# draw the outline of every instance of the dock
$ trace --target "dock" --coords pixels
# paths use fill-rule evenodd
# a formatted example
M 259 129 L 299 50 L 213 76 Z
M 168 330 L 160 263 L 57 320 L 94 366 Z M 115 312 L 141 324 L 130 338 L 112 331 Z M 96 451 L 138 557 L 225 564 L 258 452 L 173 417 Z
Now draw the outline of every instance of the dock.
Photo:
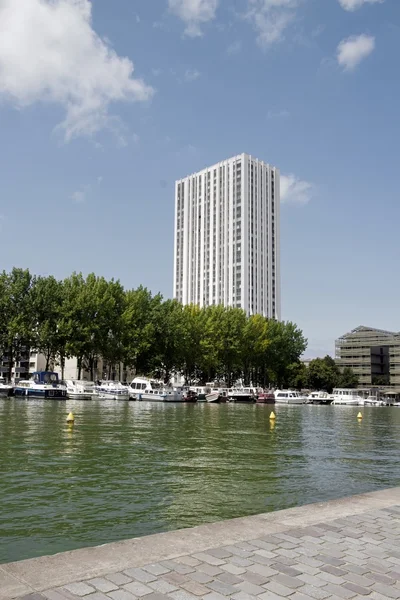
M 195 600 L 353 600 L 367 597 L 373 600 L 400 599 L 400 487 L 336 500 L 219 522 L 182 530 L 169 532 L 17 562 L 0 565 L 0 600 Z

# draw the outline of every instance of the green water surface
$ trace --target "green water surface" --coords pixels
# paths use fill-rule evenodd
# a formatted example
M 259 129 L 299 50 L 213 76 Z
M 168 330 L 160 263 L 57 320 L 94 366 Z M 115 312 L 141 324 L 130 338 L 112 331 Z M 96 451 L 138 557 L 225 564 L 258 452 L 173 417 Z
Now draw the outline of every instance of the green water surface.
M 357 420 L 358 407 L 294 406 L 276 406 L 276 426 L 269 425 L 270 406 L 243 405 L 177 404 L 106 401 L 66 402 L 5 399 L 0 401 L 0 562 L 6 562 L 224 519 L 280 509 L 307 503 L 400 485 L 400 408 L 364 408 L 362 423 Z M 71 409 L 77 421 L 72 429 L 66 425 L 66 416 Z

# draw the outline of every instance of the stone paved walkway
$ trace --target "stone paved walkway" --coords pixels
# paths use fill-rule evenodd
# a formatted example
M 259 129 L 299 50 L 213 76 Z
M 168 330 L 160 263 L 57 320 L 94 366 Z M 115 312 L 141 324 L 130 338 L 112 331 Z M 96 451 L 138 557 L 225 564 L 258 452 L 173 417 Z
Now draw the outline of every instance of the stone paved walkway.
M 8 598 L 18 597 L 24 600 L 180 600 L 279 600 L 349 600 L 366 597 L 376 600 L 400 598 L 400 503 L 369 509 L 366 501 L 363 511 L 356 499 L 346 499 L 346 510 L 339 510 L 345 504 L 338 502 L 336 509 L 328 514 L 337 518 L 318 520 L 318 505 L 294 510 L 296 526 L 280 525 L 279 512 L 275 514 L 275 521 L 266 518 L 266 524 L 259 527 L 259 534 L 254 535 L 254 522 L 251 527 L 252 536 L 245 540 L 222 544 L 143 565 L 139 559 L 129 567 L 42 590 Z M 192 532 L 192 549 L 196 550 L 196 528 Z M 281 511 L 290 523 L 290 511 Z M 300 524 L 302 511 L 312 511 L 304 513 L 304 525 Z M 350 507 L 353 500 L 355 510 L 353 515 Z M 161 536 L 151 536 L 153 543 Z M 235 521 L 226 521 L 228 527 Z M 273 533 L 264 533 L 272 528 Z M 397 497 L 400 501 L 400 493 L 398 489 Z

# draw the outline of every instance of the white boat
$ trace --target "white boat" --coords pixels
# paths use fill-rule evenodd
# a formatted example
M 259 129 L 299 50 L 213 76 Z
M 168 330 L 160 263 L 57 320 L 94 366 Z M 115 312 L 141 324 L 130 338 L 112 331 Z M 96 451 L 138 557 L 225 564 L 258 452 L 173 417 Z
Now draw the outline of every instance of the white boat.
M 361 406 L 365 404 L 364 398 L 360 395 L 353 389 L 341 388 L 335 388 L 332 394 L 334 398 L 332 404 L 333 405 Z
M 142 377 L 135 377 L 129 387 L 129 394 L 131 399 L 136 400 L 159 402 L 183 402 L 185 399 L 184 388 L 167 386 L 162 382 Z
M 252 403 L 256 402 L 257 394 L 257 390 L 253 388 L 237 387 L 239 388 L 230 388 L 228 391 L 228 397 L 230 401 L 235 402 Z
M 14 389 L 12 384 L 7 384 L 4 377 L 0 377 L 0 397 L 7 397 L 12 396 L 13 392 L 13 388 Z
M 307 403 L 312 404 L 331 404 L 334 398 L 333 395 L 331 395 L 324 391 L 314 391 L 309 394 L 307 398 Z
M 97 395 L 95 391 L 95 386 L 94 382 L 81 380 L 66 380 L 62 383 L 66 386 L 67 392 L 67 397 L 70 399 L 75 399 L 79 400 L 92 399 L 93 396 Z
M 364 405 L 367 406 L 387 406 L 388 404 L 386 400 L 384 400 L 380 399 L 375 396 L 368 396 L 364 401 Z
M 197 402 L 206 402 L 206 395 L 210 393 L 211 393 L 211 388 L 206 386 L 190 386 L 189 390 L 195 393 L 197 397 Z
M 66 399 L 66 387 L 60 384 L 57 373 L 46 371 L 32 373 L 32 379 L 19 381 L 15 386 L 14 393 L 16 397 L 35 398 L 40 398 L 64 400 Z
M 228 388 L 211 388 L 210 392 L 206 394 L 206 401 L 209 403 L 224 403 L 228 401 Z
M 307 401 L 307 397 L 300 394 L 299 392 L 290 390 L 277 390 L 274 392 L 275 400 L 275 404 L 305 404 Z
M 95 388 L 99 399 L 129 400 L 130 398 L 129 387 L 122 384 L 123 383 L 112 381 L 102 381 L 100 385 Z

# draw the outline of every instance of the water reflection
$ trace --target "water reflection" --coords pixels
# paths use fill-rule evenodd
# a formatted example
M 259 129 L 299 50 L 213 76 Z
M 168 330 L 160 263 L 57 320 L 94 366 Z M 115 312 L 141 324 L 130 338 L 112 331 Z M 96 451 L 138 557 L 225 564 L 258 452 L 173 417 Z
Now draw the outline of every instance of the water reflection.
M 277 509 L 400 484 L 400 467 L 396 458 L 400 449 L 400 411 L 394 408 L 365 408 L 363 421 L 357 422 L 358 407 L 276 406 L 276 422 L 269 420 L 271 407 L 238 405 L 135 403 L 109 401 L 71 402 L 0 400 L 0 562 L 13 560 L 223 519 Z M 67 427 L 66 416 L 71 409 L 75 416 L 75 426 Z

